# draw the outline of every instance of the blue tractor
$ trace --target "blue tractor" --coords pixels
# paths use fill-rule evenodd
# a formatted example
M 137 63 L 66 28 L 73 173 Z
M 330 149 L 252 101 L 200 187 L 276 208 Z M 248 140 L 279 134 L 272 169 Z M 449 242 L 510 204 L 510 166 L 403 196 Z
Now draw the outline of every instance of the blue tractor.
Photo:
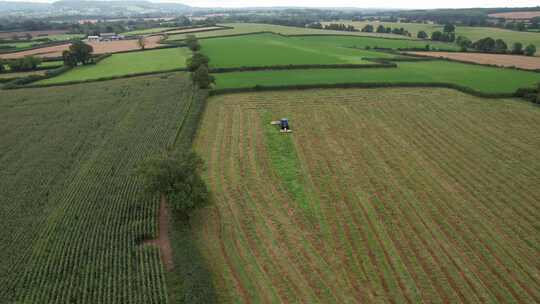
M 289 121 L 287 118 L 283 118 L 278 121 L 272 121 L 271 124 L 274 125 L 279 125 L 281 134 L 282 133 L 288 133 L 292 132 L 289 125 Z

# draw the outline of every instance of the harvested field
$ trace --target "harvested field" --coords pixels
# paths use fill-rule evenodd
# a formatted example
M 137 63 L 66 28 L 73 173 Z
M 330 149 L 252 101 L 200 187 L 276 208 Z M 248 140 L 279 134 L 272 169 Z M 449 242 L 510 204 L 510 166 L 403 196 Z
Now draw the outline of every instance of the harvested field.
M 537 12 L 518 12 L 502 13 L 490 14 L 487 16 L 494 18 L 500 18 L 517 20 L 522 19 L 528 20 L 536 17 L 540 17 L 540 11 L 535 11 Z
M 6 59 L 10 59 L 21 58 L 27 56 L 36 56 L 44 58 L 48 58 L 59 57 L 61 56 L 63 51 L 68 49 L 71 44 L 69 43 L 64 44 L 52 46 L 40 48 L 23 51 L 17 52 L 12 53 L 0 54 L 0 58 Z
M 94 48 L 94 54 L 101 54 L 139 50 L 138 40 L 118 40 L 120 41 L 98 42 L 93 41 L 91 42 L 85 42 Z M 30 55 L 45 58 L 61 57 L 63 51 L 67 50 L 71 44 L 67 43 L 61 45 L 53 46 L 12 53 L 0 54 L 0 58 L 8 59 L 19 58 Z M 159 42 L 164 37 L 159 35 L 157 36 L 145 37 L 146 44 L 145 49 L 151 49 L 156 48 L 160 46 Z
M 538 303 L 540 299 L 540 277 L 538 261 L 540 238 L 537 227 L 540 216 L 540 136 L 540 108 L 518 100 L 488 100 L 445 89 L 350 89 L 346 90 L 315 90 L 221 95 L 209 100 L 195 146 L 207 163 L 206 179 L 213 194 L 214 204 L 195 216 L 192 226 L 198 237 L 198 244 L 212 268 L 220 302 L 249 303 Z M 291 119 L 293 134 L 281 135 L 268 121 L 285 116 Z
M 141 49 L 138 43 L 138 40 L 118 40 L 120 41 L 98 42 L 86 42 L 94 48 L 94 53 L 97 54 L 111 53 L 128 51 L 137 50 Z M 157 34 L 157 36 L 144 37 L 146 43 L 145 48 L 148 49 L 152 49 L 160 46 L 159 42 L 163 39 L 163 36 Z
M 514 55 L 494 54 L 464 53 L 450 52 L 406 52 L 409 54 L 439 58 L 446 58 L 461 61 L 468 62 L 505 67 L 515 67 L 523 69 L 534 70 L 540 69 L 540 57 L 535 57 Z

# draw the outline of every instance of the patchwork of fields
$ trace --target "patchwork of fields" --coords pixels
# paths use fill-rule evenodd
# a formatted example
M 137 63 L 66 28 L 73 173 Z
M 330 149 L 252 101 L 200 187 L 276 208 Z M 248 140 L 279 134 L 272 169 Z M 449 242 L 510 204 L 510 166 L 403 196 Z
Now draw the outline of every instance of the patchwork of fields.
M 425 62 L 398 62 L 398 68 L 364 69 L 320 69 L 276 71 L 233 72 L 216 74 L 216 88 L 220 89 L 239 88 L 251 88 L 258 85 L 266 86 L 308 85 L 348 83 L 447 83 L 466 87 L 484 93 L 514 93 L 518 88 L 527 87 L 534 87 L 540 80 L 540 73 L 490 67 L 443 61 L 427 61 Z
M 166 303 L 168 296 L 158 247 L 139 245 L 142 239 L 156 237 L 158 199 L 144 196 L 140 179 L 135 174 L 136 167 L 143 159 L 161 152 L 173 143 L 177 135 L 179 119 L 186 113 L 188 101 L 192 98 L 191 82 L 186 74 L 176 74 L 166 77 L 154 76 L 64 87 L 3 91 L 0 101 L 0 177 L 0 245 L 0 303 Z
M 194 226 L 201 247 L 212 267 L 221 302 L 258 303 L 284 302 L 365 303 L 510 302 L 531 303 L 540 301 L 540 284 L 537 260 L 539 239 L 536 226 L 540 208 L 539 176 L 540 162 L 538 129 L 540 112 L 534 105 L 514 100 L 488 100 L 445 89 L 344 89 L 233 94 L 210 98 L 195 146 L 207 163 L 206 179 L 213 193 L 215 205 L 199 213 Z M 285 116 L 291 119 L 293 134 L 283 135 L 268 122 Z
M 526 45 L 531 43 L 540 48 L 540 36 L 538 33 L 528 32 L 524 32 L 488 27 L 456 26 L 456 35 L 461 35 L 466 37 L 473 41 L 479 40 L 483 38 L 490 37 L 494 39 L 503 39 L 509 46 L 516 42 L 520 42 Z M 371 24 L 376 27 L 381 24 L 386 27 L 399 28 L 403 28 L 412 33 L 413 37 L 415 37 L 419 31 L 424 31 L 430 35 L 435 31 L 443 31 L 443 25 L 414 23 L 397 23 L 383 22 L 379 23 L 375 22 L 360 22 L 340 21 L 340 23 L 349 24 L 361 30 L 366 24 Z M 538 50 L 537 55 L 540 55 L 540 50 Z
M 70 82 L 92 80 L 104 78 L 123 76 L 133 74 L 163 71 L 184 68 L 189 51 L 185 48 L 168 48 L 166 49 L 152 50 L 137 52 L 118 54 L 114 54 L 95 65 L 90 65 L 78 67 L 56 77 L 39 81 L 38 84 L 49 84 Z

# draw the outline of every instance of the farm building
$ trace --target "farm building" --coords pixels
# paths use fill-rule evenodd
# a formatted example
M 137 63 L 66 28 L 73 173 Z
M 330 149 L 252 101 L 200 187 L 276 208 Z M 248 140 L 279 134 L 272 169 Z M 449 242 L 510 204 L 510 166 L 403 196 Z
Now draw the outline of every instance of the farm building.
M 102 41 L 110 41 L 123 40 L 124 38 L 124 36 L 123 35 L 119 35 L 115 33 L 101 33 L 99 37 L 99 40 Z

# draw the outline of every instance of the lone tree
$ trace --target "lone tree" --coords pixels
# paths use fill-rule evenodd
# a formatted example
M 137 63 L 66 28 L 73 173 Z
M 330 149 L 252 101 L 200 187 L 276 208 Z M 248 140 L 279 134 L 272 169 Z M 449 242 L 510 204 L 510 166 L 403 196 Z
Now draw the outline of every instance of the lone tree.
M 74 57 L 75 58 L 77 63 L 81 63 L 84 65 L 88 64 L 90 61 L 93 50 L 92 46 L 88 45 L 81 41 L 74 41 L 70 47 L 69 48 L 69 52 L 71 52 Z
M 424 31 L 419 31 L 417 34 L 417 38 L 422 39 L 426 39 L 428 38 L 428 34 Z
M 65 50 L 62 54 L 64 65 L 67 66 L 73 67 L 77 66 L 77 59 L 71 51 Z
M 192 51 L 195 52 L 199 51 L 201 48 L 201 47 L 195 35 L 188 35 L 185 42 L 186 42 L 187 47 Z
M 145 191 L 152 195 L 165 195 L 171 208 L 187 221 L 192 211 L 207 204 L 208 200 L 208 191 L 204 182 L 199 174 L 203 167 L 203 162 L 201 158 L 193 152 L 186 152 L 175 155 L 158 157 L 146 161 L 139 167 L 138 172 L 143 179 Z
M 208 67 L 205 65 L 201 65 L 197 70 L 192 73 L 191 78 L 192 76 L 192 81 L 200 87 L 198 88 L 204 89 L 208 89 L 212 83 L 215 83 L 215 79 L 214 76 L 210 75 Z
M 536 46 L 532 44 L 529 44 L 525 49 L 525 55 L 530 56 L 534 56 L 537 50 Z
M 137 42 L 138 46 L 143 50 L 144 50 L 146 45 L 146 41 L 144 37 L 140 37 Z
M 199 53 L 195 53 L 195 54 L 186 60 L 186 64 L 189 71 L 196 71 L 200 66 L 205 65 L 207 66 L 210 60 L 209 59 L 206 55 Z

